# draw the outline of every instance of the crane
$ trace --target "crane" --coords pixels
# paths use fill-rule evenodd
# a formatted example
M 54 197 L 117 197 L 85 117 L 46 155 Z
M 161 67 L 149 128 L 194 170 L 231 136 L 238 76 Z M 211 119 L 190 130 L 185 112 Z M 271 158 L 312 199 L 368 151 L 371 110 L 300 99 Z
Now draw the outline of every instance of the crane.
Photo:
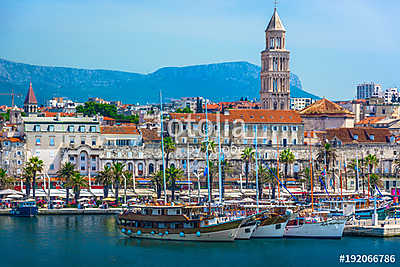
M 14 89 L 11 89 L 11 93 L 0 93 L 0 95 L 11 95 L 12 99 L 12 107 L 14 107 L 14 102 L 15 96 L 20 97 L 22 96 L 22 94 L 18 94 L 14 93 Z

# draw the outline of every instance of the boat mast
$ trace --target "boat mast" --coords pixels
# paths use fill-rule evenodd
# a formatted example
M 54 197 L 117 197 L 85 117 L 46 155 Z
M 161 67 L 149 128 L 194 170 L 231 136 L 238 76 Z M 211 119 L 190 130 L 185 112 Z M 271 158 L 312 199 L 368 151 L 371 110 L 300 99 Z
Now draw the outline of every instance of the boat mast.
M 164 195 L 164 199 L 165 203 L 167 203 L 167 199 L 166 180 L 166 176 L 164 151 L 164 147 L 163 128 L 163 117 L 162 98 L 162 93 L 160 89 L 160 108 L 161 132 L 161 137 L 162 153 L 162 157 L 163 175 L 163 179 Z
M 339 172 L 340 183 L 340 187 L 341 199 L 343 200 L 342 184 L 342 171 L 343 157 L 343 153 L 342 153 L 340 161 Z
M 257 131 L 258 126 L 256 123 L 255 128 L 255 156 L 256 180 L 256 202 L 257 208 L 256 212 L 259 213 L 259 187 L 258 178 L 259 180 L 258 173 L 258 147 L 257 136 L 258 138 Z
M 221 144 L 220 127 L 220 113 L 218 113 L 217 121 L 218 125 L 218 147 L 219 151 L 218 156 L 218 162 L 219 180 L 219 202 L 222 203 L 222 177 L 221 160 Z
M 311 137 L 312 133 L 310 133 L 310 140 L 309 144 L 310 152 L 310 177 L 311 193 L 311 202 L 312 212 L 314 208 L 313 191 L 313 169 L 312 154 L 312 150 Z
M 280 180 L 279 169 L 279 156 L 280 158 L 279 151 L 279 138 L 277 135 L 277 176 L 278 180 Z M 278 181 L 278 200 L 280 197 L 280 184 Z
M 190 204 L 190 166 L 189 151 L 189 141 L 187 144 L 187 167 L 188 183 L 188 198 Z
M 207 171 L 207 175 L 208 193 L 208 202 L 211 203 L 211 193 L 210 186 L 209 163 L 209 155 L 208 148 L 209 144 L 208 133 L 208 114 L 207 103 L 207 99 L 205 99 L 205 103 L 206 121 L 206 125 L 205 129 L 206 137 L 206 157 Z

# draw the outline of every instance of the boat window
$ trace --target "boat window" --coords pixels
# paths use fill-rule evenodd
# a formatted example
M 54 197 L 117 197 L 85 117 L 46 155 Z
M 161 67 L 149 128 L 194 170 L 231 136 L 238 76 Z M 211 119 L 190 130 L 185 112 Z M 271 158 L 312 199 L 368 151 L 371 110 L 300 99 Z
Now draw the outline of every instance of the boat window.
M 193 227 L 192 223 L 184 223 L 183 228 L 193 228 Z
M 167 228 L 165 223 L 158 223 L 158 228 L 161 228 L 159 229 L 163 228 Z
M 275 229 L 281 229 L 281 224 L 276 224 L 275 227 Z

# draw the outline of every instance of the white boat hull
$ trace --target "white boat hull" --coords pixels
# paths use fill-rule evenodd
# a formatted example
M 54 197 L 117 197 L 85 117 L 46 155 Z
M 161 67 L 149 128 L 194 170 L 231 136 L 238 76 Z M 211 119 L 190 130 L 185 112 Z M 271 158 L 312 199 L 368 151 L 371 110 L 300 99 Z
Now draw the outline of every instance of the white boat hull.
M 269 225 L 259 226 L 256 228 L 251 237 L 254 238 L 282 238 L 284 234 L 287 221 L 286 222 L 278 223 Z
M 152 233 L 141 233 L 139 234 L 136 232 L 129 233 L 125 232 L 124 234 L 128 236 L 133 238 L 150 239 L 162 240 L 183 241 L 199 241 L 218 242 L 222 242 L 233 241 L 237 236 L 239 227 L 233 229 L 223 230 L 214 232 L 210 232 L 202 233 L 198 236 L 196 233 L 192 234 L 185 234 L 183 237 L 179 234 L 170 234 L 172 233 L 165 234 L 165 232 L 161 235 L 158 233 L 150 234 Z
M 238 232 L 236 239 L 241 240 L 247 240 L 251 238 L 253 234 L 257 227 L 257 224 L 254 223 L 253 225 L 243 226 L 239 227 Z
M 323 222 L 309 223 L 305 223 L 301 225 L 287 225 L 285 229 L 284 237 L 291 237 L 314 238 L 333 238 L 338 239 L 342 238 L 345 224 L 346 220 L 331 220 L 333 221 Z

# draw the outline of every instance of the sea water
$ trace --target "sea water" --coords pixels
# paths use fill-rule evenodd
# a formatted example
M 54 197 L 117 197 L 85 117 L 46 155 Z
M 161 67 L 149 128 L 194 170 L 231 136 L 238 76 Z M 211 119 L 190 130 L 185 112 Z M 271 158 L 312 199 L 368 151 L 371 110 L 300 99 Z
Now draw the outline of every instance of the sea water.
M 392 238 L 382 239 L 378 238 L 346 237 L 340 240 L 306 239 L 261 239 L 219 243 L 181 242 L 131 239 L 124 236 L 117 229 L 115 216 L 89 215 L 80 216 L 39 216 L 35 218 L 21 218 L 5 216 L 0 216 L 0 266 L 18 266 L 65 267 L 90 266 L 94 267 L 127 266 L 216 266 L 220 267 L 225 266 L 338 266 L 347 264 L 339 262 L 339 256 L 343 254 L 384 254 L 395 255 L 397 263 L 392 266 L 400 264 L 400 238 Z

